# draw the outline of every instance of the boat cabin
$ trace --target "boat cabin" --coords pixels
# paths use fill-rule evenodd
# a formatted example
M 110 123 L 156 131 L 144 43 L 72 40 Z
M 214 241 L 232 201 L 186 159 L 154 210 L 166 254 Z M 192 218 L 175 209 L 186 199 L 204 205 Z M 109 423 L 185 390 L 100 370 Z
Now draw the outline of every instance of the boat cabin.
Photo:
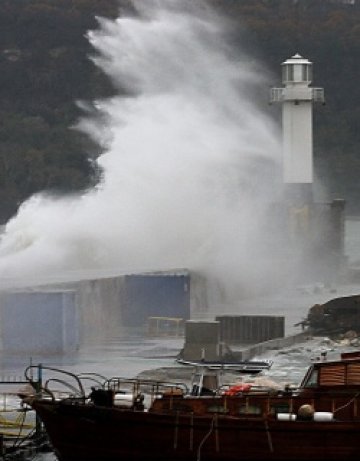
M 360 386 L 360 352 L 355 352 L 353 353 L 343 353 L 341 356 L 341 360 L 328 362 L 324 361 L 313 364 L 309 369 L 304 378 L 300 386 L 302 388 L 315 388 L 317 389 L 336 388 L 340 386 L 348 388 Z

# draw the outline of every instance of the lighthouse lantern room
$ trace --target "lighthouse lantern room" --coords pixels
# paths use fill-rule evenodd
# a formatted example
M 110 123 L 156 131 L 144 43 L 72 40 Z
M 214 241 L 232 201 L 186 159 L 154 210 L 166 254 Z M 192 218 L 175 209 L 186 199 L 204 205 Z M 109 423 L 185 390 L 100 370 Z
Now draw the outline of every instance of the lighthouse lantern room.
M 305 84 L 309 85 L 312 81 L 312 64 L 309 60 L 304 58 L 298 54 L 297 54 L 282 63 L 282 82 L 284 85 L 293 84 Z

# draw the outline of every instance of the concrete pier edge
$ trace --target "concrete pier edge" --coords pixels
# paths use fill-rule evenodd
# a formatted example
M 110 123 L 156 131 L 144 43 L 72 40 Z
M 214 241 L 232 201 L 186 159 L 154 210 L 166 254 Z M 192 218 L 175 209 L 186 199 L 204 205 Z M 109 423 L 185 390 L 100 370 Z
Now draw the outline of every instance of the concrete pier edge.
M 270 350 L 276 350 L 291 346 L 296 344 L 305 342 L 307 339 L 311 339 L 312 335 L 307 331 L 302 331 L 304 332 L 297 333 L 281 338 L 277 338 L 269 340 L 249 346 L 237 351 L 233 351 L 234 355 L 236 355 L 239 360 L 250 360 L 255 357 L 263 354 Z

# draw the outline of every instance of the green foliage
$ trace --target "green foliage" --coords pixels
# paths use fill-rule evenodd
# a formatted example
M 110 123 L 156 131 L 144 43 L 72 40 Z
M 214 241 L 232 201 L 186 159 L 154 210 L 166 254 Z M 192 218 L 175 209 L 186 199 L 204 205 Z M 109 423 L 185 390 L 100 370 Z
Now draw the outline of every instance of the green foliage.
M 6 220 L 17 211 L 18 205 L 33 193 L 44 190 L 68 192 L 85 189 L 94 185 L 101 175 L 92 159 L 102 151 L 81 133 L 71 129 L 81 114 L 75 102 L 82 99 L 91 100 L 111 95 L 114 91 L 109 81 L 87 57 L 92 51 L 85 37 L 87 30 L 97 27 L 96 15 L 116 17 L 120 7 L 116 0 L 30 0 L 3 0 L 0 4 L 0 200 L 0 222 Z

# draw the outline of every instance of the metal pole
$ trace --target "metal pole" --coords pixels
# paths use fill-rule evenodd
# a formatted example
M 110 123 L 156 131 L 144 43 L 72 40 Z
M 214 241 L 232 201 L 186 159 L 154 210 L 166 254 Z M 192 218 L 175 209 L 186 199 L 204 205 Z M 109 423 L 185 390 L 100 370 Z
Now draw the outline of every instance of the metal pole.
M 38 364 L 38 373 L 37 380 L 35 386 L 36 393 L 38 394 L 41 392 L 42 386 L 42 376 L 43 372 L 42 368 L 42 364 Z M 42 429 L 42 423 L 36 411 L 36 424 L 35 429 L 36 437 L 39 441 L 41 435 Z

